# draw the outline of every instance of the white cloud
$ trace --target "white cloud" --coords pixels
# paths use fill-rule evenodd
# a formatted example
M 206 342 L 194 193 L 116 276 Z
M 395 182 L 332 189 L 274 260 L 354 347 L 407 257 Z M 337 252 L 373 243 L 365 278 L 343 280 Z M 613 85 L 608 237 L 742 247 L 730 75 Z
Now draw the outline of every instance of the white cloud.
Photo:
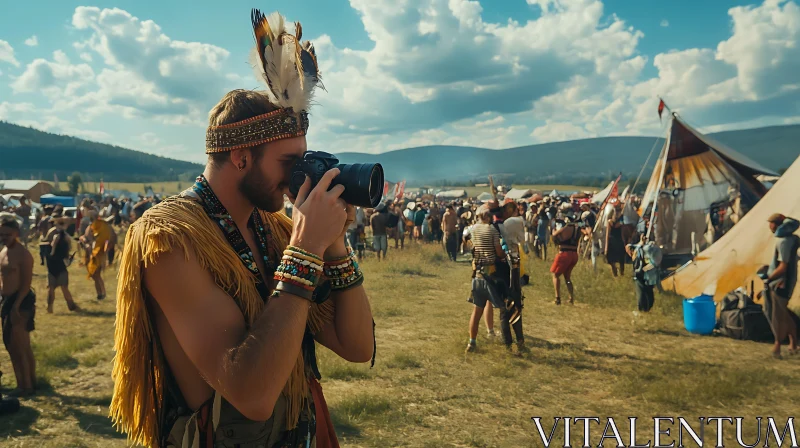
M 482 113 L 513 114 L 530 110 L 536 100 L 559 91 L 564 81 L 579 75 L 588 76 L 596 73 L 617 77 L 630 77 L 638 74 L 647 60 L 634 53 L 642 34 L 615 17 L 605 21 L 602 4 L 599 0 L 557 1 L 537 2 L 544 12 L 538 19 L 522 24 L 513 22 L 497 24 L 483 21 L 481 5 L 477 1 L 459 0 L 409 0 L 399 5 L 390 0 L 351 0 L 351 6 L 357 10 L 374 45 L 368 52 L 336 47 L 328 35 L 315 40 L 328 93 L 317 96 L 321 106 L 316 112 L 328 128 L 335 133 L 392 134 L 431 129 L 477 116 Z M 344 126 L 326 121 L 346 117 Z M 474 146 L 491 142 L 473 141 Z
M 15 67 L 19 67 L 20 65 L 19 61 L 16 59 L 14 50 L 12 46 L 8 42 L 4 40 L 0 40 L 0 62 L 5 62 L 15 66 Z
M 10 85 L 14 92 L 19 93 L 42 91 L 52 97 L 72 96 L 94 79 L 94 72 L 91 67 L 85 64 L 73 65 L 63 51 L 57 49 L 53 55 L 53 62 L 42 59 L 36 59 L 28 65 L 23 73 L 15 80 Z
M 547 119 L 545 125 L 536 128 L 530 135 L 539 142 L 567 141 L 592 137 L 595 136 L 584 128 L 568 122 L 557 122 Z
M 776 124 L 799 117 L 800 87 L 800 9 L 794 1 L 767 0 L 759 6 L 737 7 L 729 10 L 732 23 L 732 36 L 714 48 L 692 48 L 658 54 L 653 59 L 653 65 L 657 70 L 657 77 L 641 79 L 642 61 L 630 60 L 630 71 L 624 76 L 609 76 L 610 84 L 601 77 L 573 77 L 559 92 L 535 102 L 534 117 L 552 120 L 538 129 L 538 138 L 558 138 L 561 134 L 572 138 L 581 135 L 583 129 L 590 135 L 629 134 L 634 135 L 658 133 L 661 127 L 656 114 L 657 96 L 663 96 L 670 106 L 703 130 L 716 130 L 747 127 L 747 123 Z M 572 124 L 575 128 L 565 127 L 564 123 Z
M 77 44 L 76 48 L 89 49 L 100 55 L 109 67 L 118 73 L 135 75 L 134 82 L 149 83 L 145 88 L 165 97 L 197 102 L 204 105 L 212 104 L 221 97 L 227 84 L 224 69 L 229 52 L 222 48 L 204 43 L 173 40 L 163 33 L 159 25 L 151 20 L 142 20 L 121 9 L 102 9 L 94 7 L 77 7 L 71 23 L 78 30 L 92 32 L 89 38 Z
M 23 113 L 31 112 L 35 110 L 35 106 L 30 103 L 12 103 L 4 101 L 5 102 L 0 102 L 0 120 L 6 120 L 13 119 Z
M 75 127 L 73 123 L 69 121 L 52 115 L 36 119 L 22 119 L 15 122 L 20 125 L 32 127 L 42 131 L 64 135 L 68 135 L 95 141 L 101 141 L 109 142 L 113 137 L 108 133 L 104 131 Z
M 325 33 L 314 39 L 327 92 L 319 92 L 313 113 L 308 145 L 334 152 L 355 151 L 380 152 L 396 148 L 433 144 L 478 146 L 497 148 L 602 135 L 656 133 L 660 126 L 655 112 L 658 94 L 701 130 L 800 121 L 800 11 L 795 0 L 765 0 L 761 5 L 730 8 L 731 37 L 710 48 L 687 48 L 643 56 L 638 49 L 643 34 L 606 9 L 600 0 L 526 0 L 538 13 L 533 20 L 490 22 L 477 0 L 350 0 L 373 44 L 366 51 L 343 48 Z M 230 64 L 228 50 L 206 43 L 173 40 L 152 20 L 140 19 L 123 10 L 78 7 L 71 20 L 81 40 L 72 44 L 80 59 L 73 63 L 61 50 L 48 59 L 34 59 L 11 84 L 16 94 L 46 93 L 52 111 L 62 117 L 73 117 L 75 129 L 87 126 L 98 116 L 202 127 L 208 110 L 228 88 L 259 87 L 247 70 Z M 123 140 L 150 152 L 169 151 L 171 155 L 186 154 L 203 141 L 200 130 L 196 141 L 178 145 L 170 136 L 154 132 L 125 136 Z M 10 44 L 0 40 L 0 60 L 19 67 Z M 653 77 L 646 77 L 647 69 L 655 69 Z M 4 114 L 16 114 L 6 104 Z M 307 29 L 305 35 L 324 30 Z
M 34 35 L 24 41 L 25 45 L 33 47 L 38 46 L 38 39 L 36 35 Z
M 663 27 L 669 27 L 669 21 L 666 19 L 662 19 L 660 23 L 660 26 Z
M 133 137 L 133 141 L 137 143 L 137 145 L 142 145 L 152 147 L 156 146 L 162 142 L 160 138 L 156 134 L 152 132 L 147 132 Z

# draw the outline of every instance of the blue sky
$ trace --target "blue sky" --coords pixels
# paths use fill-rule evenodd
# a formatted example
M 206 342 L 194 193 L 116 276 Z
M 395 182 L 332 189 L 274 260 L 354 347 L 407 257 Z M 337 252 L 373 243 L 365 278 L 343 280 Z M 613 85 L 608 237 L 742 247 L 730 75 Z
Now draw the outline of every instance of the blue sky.
M 280 3 L 283 15 L 303 24 L 304 36 L 315 41 L 327 92 L 320 92 L 313 112 L 308 147 L 318 150 L 376 152 L 432 144 L 452 144 L 501 148 L 606 135 L 654 135 L 663 131 L 655 111 L 658 94 L 701 130 L 710 131 L 800 122 L 800 8 L 795 0 L 733 1 L 579 0 L 308 0 Z M 246 62 L 252 39 L 248 13 L 254 5 L 269 13 L 272 3 L 146 0 L 84 3 L 62 0 L 19 3 L 0 14 L 0 119 L 186 160 L 202 161 L 206 112 L 228 89 L 260 87 Z

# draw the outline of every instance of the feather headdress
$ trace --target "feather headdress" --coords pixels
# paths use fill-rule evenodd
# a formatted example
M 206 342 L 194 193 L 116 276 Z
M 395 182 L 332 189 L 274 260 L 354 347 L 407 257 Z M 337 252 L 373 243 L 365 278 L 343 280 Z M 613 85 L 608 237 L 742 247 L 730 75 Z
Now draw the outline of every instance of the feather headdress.
M 320 84 L 320 76 L 315 51 L 312 43 L 308 41 L 301 43 L 302 35 L 302 28 L 299 22 L 288 26 L 284 17 L 276 12 L 266 16 L 257 9 L 252 9 L 251 18 L 256 42 L 250 57 L 250 61 L 254 68 L 257 78 L 268 86 L 268 94 L 275 105 L 281 108 L 290 108 L 296 113 L 309 110 L 314 90 Z
M 254 8 L 251 13 L 251 20 L 254 32 L 255 45 L 250 55 L 250 61 L 253 66 L 257 79 L 264 83 L 268 89 L 265 93 L 269 101 L 276 107 L 274 111 L 238 122 L 208 127 L 206 135 L 206 153 L 214 153 L 252 147 L 282 139 L 305 136 L 309 125 L 308 114 L 316 86 L 322 87 L 314 46 L 308 41 L 301 44 L 302 30 L 301 23 L 287 24 L 286 19 L 277 12 L 267 16 Z

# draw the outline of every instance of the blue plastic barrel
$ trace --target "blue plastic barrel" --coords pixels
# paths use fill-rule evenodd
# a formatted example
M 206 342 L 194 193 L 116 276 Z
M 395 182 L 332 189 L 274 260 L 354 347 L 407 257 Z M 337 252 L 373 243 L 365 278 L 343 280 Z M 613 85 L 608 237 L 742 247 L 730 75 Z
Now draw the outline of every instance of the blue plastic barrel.
M 716 305 L 712 296 L 706 295 L 702 295 L 689 299 L 684 299 L 683 304 L 684 318 L 684 322 L 686 330 L 694 334 L 708 335 L 712 333 L 716 323 Z

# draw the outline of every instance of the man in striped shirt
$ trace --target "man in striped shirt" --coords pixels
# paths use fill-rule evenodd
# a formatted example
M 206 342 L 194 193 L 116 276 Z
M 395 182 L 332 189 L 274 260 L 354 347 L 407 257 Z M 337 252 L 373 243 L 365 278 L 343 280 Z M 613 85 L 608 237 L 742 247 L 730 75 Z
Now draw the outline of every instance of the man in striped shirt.
M 501 236 L 497 228 L 491 224 L 492 217 L 487 206 L 483 205 L 477 211 L 478 222 L 470 228 L 469 238 L 473 246 L 472 253 L 473 257 L 472 301 L 474 308 L 470 319 L 469 332 L 470 339 L 467 348 L 467 352 L 472 352 L 476 350 L 476 341 L 479 323 L 485 307 L 488 313 L 491 313 L 492 306 L 504 310 L 502 291 L 498 286 L 502 280 L 495 278 L 497 260 L 506 258 L 500 240 Z M 487 314 L 487 327 L 491 327 L 491 315 Z

